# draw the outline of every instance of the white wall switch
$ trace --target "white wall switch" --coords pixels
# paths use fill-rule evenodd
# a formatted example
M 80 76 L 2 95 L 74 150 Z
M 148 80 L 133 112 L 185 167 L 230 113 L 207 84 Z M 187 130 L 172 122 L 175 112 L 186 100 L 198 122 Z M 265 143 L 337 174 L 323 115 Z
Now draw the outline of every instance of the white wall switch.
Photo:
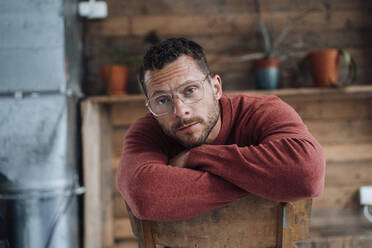
M 102 1 L 99 1 L 91 0 L 88 2 L 80 2 L 78 7 L 79 15 L 83 17 L 85 17 L 89 19 L 99 19 L 106 18 L 107 16 L 107 6 L 106 2 Z
M 360 195 L 360 201 L 361 205 L 372 205 L 372 186 L 362 186 L 359 191 Z

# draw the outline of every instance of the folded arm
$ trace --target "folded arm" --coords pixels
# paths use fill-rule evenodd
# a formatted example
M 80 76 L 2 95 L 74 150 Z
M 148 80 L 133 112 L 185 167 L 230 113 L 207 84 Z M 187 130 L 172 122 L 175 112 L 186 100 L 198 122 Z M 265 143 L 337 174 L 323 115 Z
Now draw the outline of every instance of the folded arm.
M 322 193 L 324 185 L 325 161 L 322 149 L 318 142 L 312 137 L 296 112 L 281 100 L 277 99 L 261 107 L 254 113 L 255 117 L 250 119 L 249 128 L 242 126 L 237 128 L 242 131 L 239 135 L 245 138 L 252 134 L 251 139 L 256 140 L 257 144 L 248 146 L 232 144 L 228 145 L 203 145 L 190 151 L 185 167 L 209 172 L 222 178 L 251 193 L 270 200 L 281 201 L 293 201 L 318 196 Z M 241 120 L 242 124 L 248 126 L 248 122 Z
M 257 146 L 239 147 L 236 145 L 223 145 L 219 146 L 211 145 L 204 145 L 191 151 L 186 167 L 196 169 L 202 171 L 206 171 L 218 176 L 253 194 L 270 200 L 281 201 L 293 201 L 318 196 L 323 191 L 324 179 L 324 163 L 321 151 L 318 146 L 306 140 L 291 138 L 281 138 L 283 139 L 268 142 Z
M 170 221 L 188 218 L 208 211 L 215 208 L 220 207 L 247 195 L 248 193 L 227 181 L 206 171 L 199 171 L 186 168 L 178 168 L 168 165 L 168 156 L 159 149 L 159 142 L 145 136 L 143 130 L 131 130 L 125 138 L 124 149 L 117 173 L 117 184 L 120 192 L 130 207 L 135 216 L 141 219 L 146 219 L 162 221 Z M 153 134 L 157 130 L 152 130 Z

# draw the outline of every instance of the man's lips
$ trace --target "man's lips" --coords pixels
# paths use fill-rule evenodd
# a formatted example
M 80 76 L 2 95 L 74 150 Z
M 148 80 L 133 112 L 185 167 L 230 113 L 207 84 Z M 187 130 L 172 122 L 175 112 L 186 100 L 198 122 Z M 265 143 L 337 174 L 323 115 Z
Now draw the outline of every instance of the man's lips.
M 200 123 L 198 122 L 195 122 L 188 124 L 180 127 L 176 129 L 179 131 L 184 131 L 188 130 L 194 126 Z

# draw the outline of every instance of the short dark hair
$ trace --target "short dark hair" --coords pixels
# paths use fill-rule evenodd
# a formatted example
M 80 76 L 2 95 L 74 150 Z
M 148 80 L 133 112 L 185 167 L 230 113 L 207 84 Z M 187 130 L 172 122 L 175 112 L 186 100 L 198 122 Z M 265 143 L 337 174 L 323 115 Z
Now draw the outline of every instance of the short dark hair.
M 176 60 L 182 55 L 187 55 L 193 58 L 196 63 L 201 71 L 206 75 L 210 74 L 209 66 L 205 55 L 201 46 L 195 42 L 184 38 L 170 38 L 150 47 L 144 56 L 142 64 L 140 68 L 138 80 L 145 95 L 147 96 L 147 92 L 146 87 L 144 81 L 144 75 L 145 71 L 150 70 L 160 70 L 166 65 Z

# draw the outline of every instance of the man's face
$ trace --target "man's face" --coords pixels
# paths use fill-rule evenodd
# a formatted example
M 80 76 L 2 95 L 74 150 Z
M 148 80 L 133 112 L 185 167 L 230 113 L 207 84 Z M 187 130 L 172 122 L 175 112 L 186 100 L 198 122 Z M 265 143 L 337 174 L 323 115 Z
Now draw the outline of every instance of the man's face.
M 198 102 L 190 104 L 186 104 L 181 101 L 176 94 L 173 94 L 173 105 L 174 109 L 164 116 L 156 117 L 161 127 L 166 134 L 174 138 L 185 146 L 191 148 L 206 143 L 212 142 L 218 135 L 221 125 L 221 120 L 218 101 L 222 96 L 221 80 L 218 75 L 213 77 L 209 77 L 202 83 L 204 88 L 204 97 Z M 201 72 L 198 66 L 190 56 L 183 55 L 173 62 L 169 64 L 160 70 L 146 71 L 144 79 L 149 98 L 156 94 L 163 92 L 169 92 L 188 82 L 206 79 L 206 75 Z

